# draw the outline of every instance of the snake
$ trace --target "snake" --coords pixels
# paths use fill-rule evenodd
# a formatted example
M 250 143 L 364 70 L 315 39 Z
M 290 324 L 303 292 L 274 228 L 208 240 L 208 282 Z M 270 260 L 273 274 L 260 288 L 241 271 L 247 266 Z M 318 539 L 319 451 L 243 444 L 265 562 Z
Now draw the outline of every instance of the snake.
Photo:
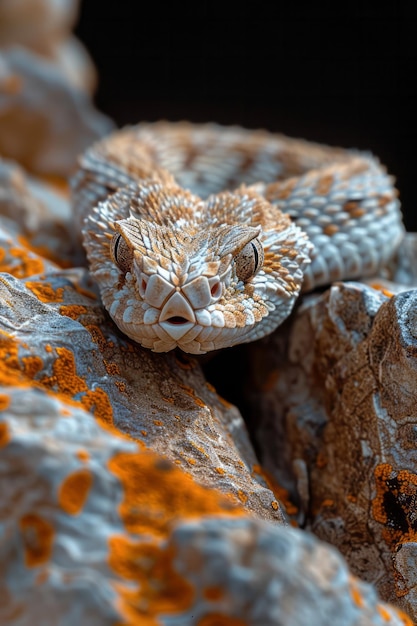
M 301 293 L 338 281 L 375 275 L 392 259 L 405 233 L 395 181 L 376 157 L 367 152 L 324 145 L 267 131 L 208 123 L 158 121 L 125 127 L 91 145 L 81 157 L 71 183 L 76 224 L 81 232 L 90 271 L 100 290 L 103 305 L 119 329 L 132 340 L 155 352 L 168 352 L 176 348 L 197 355 L 257 340 L 273 332 L 290 314 Z

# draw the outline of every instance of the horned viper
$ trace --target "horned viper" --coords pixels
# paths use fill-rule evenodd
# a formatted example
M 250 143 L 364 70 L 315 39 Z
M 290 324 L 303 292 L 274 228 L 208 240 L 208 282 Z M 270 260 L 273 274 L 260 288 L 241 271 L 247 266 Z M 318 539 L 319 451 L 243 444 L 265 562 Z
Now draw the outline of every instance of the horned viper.
M 100 287 L 103 303 L 118 327 L 133 340 L 156 352 L 167 352 L 177 347 L 195 355 L 253 340 L 272 332 L 289 314 L 301 291 L 342 279 L 375 274 L 391 257 L 404 235 L 397 193 L 392 178 L 371 154 L 325 146 L 262 131 L 208 124 L 158 122 L 125 128 L 93 145 L 82 157 L 72 183 L 75 206 L 92 275 Z

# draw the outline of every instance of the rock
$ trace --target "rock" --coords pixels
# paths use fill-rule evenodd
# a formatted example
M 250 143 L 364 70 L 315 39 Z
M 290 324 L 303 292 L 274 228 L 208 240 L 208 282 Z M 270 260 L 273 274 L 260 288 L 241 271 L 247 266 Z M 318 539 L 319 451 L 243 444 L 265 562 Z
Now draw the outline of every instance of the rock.
M 0 618 L 1 624 L 71 626 L 76 623 L 102 624 L 156 624 L 190 626 L 238 624 L 302 626 L 314 618 L 321 626 L 412 626 L 407 616 L 379 601 L 373 587 L 354 578 L 337 552 L 306 533 L 248 517 L 242 507 L 233 506 L 230 499 L 195 483 L 185 472 L 126 437 L 118 436 L 108 423 L 104 429 L 88 412 L 76 401 L 30 382 L 27 373 L 37 368 L 34 359 L 23 361 L 27 377 L 18 374 L 19 366 L 10 341 L 3 373 L 20 376 L 18 383 L 0 387 L 0 461 L 2 582 L 8 586 L 1 589 Z M 8 339 L 2 336 L 3 350 Z
M 2 0 L 0 7 L 0 48 L 4 50 L 14 46 L 24 47 L 31 52 L 55 63 L 72 85 L 91 94 L 96 86 L 97 80 L 95 69 L 88 53 L 79 41 L 73 37 L 71 32 L 77 17 L 79 5 L 78 0 Z
M 340 549 L 357 575 L 374 583 L 384 599 L 398 603 L 415 618 L 417 614 L 414 568 L 415 540 L 415 503 L 417 495 L 417 458 L 415 454 L 417 367 L 417 291 L 403 292 L 391 298 L 367 286 L 356 283 L 335 285 L 321 296 L 313 296 L 302 305 L 285 330 L 280 331 L 266 344 L 255 349 L 259 392 L 251 398 L 256 409 L 261 457 L 267 469 L 288 490 L 300 509 L 299 519 L 318 536 Z M 260 380 L 268 381 L 262 388 Z
M 88 95 L 71 85 L 58 65 L 20 48 L 12 48 L 0 54 L 0 153 L 5 157 L 16 160 L 28 170 L 37 174 L 64 177 L 68 176 L 73 169 L 78 155 L 89 145 L 110 130 L 113 126 L 109 119 L 94 109 Z

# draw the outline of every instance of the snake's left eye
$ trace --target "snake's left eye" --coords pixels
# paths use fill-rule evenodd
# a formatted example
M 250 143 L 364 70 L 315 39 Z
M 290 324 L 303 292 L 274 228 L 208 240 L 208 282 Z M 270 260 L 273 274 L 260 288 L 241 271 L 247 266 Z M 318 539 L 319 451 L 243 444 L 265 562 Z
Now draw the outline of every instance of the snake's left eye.
M 112 238 L 110 245 L 110 252 L 112 260 L 113 260 L 123 273 L 130 271 L 131 264 L 133 259 L 133 251 L 129 247 L 126 242 L 122 235 L 117 233 Z
M 243 281 L 247 281 L 259 271 L 263 265 L 264 259 L 264 253 L 262 245 L 259 239 L 255 238 L 243 247 L 240 251 L 234 258 L 236 270 L 236 274 L 239 279 Z

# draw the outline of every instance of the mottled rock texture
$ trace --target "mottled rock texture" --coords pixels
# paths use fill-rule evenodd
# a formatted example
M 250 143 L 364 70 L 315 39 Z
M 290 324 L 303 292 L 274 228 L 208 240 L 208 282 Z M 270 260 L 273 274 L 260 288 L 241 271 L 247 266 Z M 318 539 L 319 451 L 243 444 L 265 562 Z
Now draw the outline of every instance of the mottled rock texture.
M 285 329 L 277 333 L 267 345 L 257 347 L 258 392 L 252 399 L 256 407 L 261 455 L 266 467 L 289 492 L 299 507 L 299 519 L 318 536 L 338 547 L 348 560 L 354 572 L 375 585 L 385 599 L 398 603 L 416 616 L 416 531 L 417 465 L 416 449 L 417 363 L 417 291 L 407 291 L 391 297 L 359 283 L 337 284 L 321 296 L 307 299 Z M 261 385 L 260 380 L 269 381 L 269 389 Z
M 299 506 L 299 520 L 343 550 L 357 573 L 376 582 L 384 597 L 401 602 L 412 615 L 415 610 L 414 476 L 412 464 L 414 446 L 413 403 L 412 296 L 392 300 L 366 287 L 337 287 L 293 318 L 296 335 L 277 334 L 270 345 L 286 348 L 294 339 L 290 362 L 271 356 L 266 342 L 252 349 L 264 390 L 255 397 L 261 447 L 272 483 L 259 465 L 240 413 L 208 384 L 198 361 L 180 353 L 156 356 L 121 335 L 103 309 L 79 249 L 65 184 L 50 186 L 24 172 L 63 179 L 71 172 L 77 154 L 112 125 L 93 109 L 88 94 L 93 82 L 88 59 L 69 34 L 78 3 L 67 0 L 6 0 L 0 3 L 0 156 L 18 161 L 0 160 L 0 623 L 9 626 L 73 626 L 77 624 L 141 626 L 412 626 L 405 613 L 379 600 L 374 586 L 355 578 L 338 552 L 309 533 L 287 526 L 278 496 L 286 491 Z M 359 374 L 348 354 L 367 342 L 368 357 Z M 340 428 L 328 418 L 334 404 L 345 410 Z M 331 320 L 320 325 L 320 319 L 335 301 Z M 287 379 L 282 405 L 277 405 L 277 391 Z M 315 357 L 313 342 L 320 342 L 321 357 Z M 354 410 L 348 409 L 350 398 L 357 398 Z M 331 343 L 340 333 L 340 349 Z M 297 406 L 298 399 L 304 400 L 304 414 Z M 382 373 L 387 387 L 377 387 Z M 274 371 L 282 381 L 274 388 Z M 315 339 L 308 335 L 316 322 Z
M 351 576 L 341 556 L 333 549 L 301 531 L 251 518 L 220 493 L 201 487 L 178 468 L 126 438 L 116 436 L 108 424 L 104 428 L 76 402 L 59 398 L 57 394 L 21 381 L 19 386 L 8 385 L 0 388 L 0 447 L 1 529 L 0 556 L 2 565 L 0 623 L 18 626 L 72 626 L 78 623 L 98 624 L 209 626 L 251 625 L 300 626 L 314 622 L 323 626 L 411 626 L 411 622 L 394 608 L 379 601 L 374 588 Z M 14 375 L 10 363 L 4 373 Z

